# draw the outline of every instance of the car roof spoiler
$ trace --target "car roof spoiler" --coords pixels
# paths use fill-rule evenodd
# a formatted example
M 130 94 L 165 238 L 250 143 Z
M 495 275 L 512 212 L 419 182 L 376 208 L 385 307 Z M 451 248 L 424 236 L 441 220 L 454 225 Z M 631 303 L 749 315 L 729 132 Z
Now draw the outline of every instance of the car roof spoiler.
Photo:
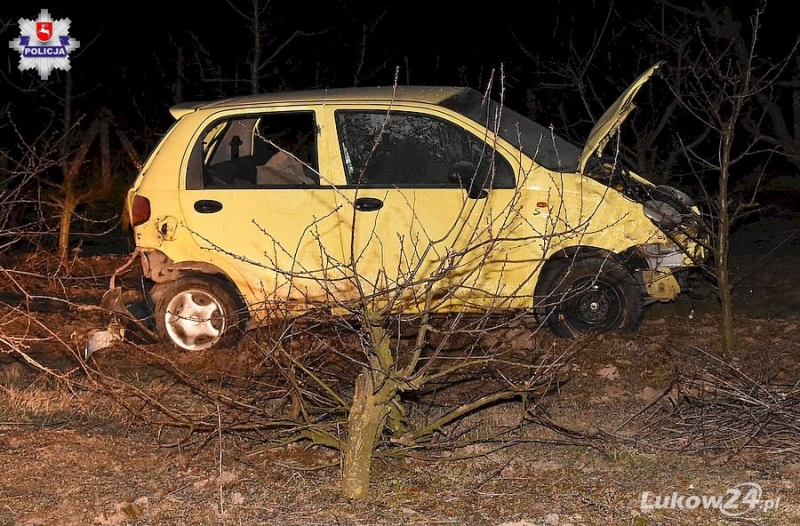
M 204 101 L 200 101 L 198 102 L 188 102 L 179 104 L 172 106 L 169 110 L 170 114 L 177 120 L 178 120 L 184 116 L 195 111 L 206 104 L 208 103 Z

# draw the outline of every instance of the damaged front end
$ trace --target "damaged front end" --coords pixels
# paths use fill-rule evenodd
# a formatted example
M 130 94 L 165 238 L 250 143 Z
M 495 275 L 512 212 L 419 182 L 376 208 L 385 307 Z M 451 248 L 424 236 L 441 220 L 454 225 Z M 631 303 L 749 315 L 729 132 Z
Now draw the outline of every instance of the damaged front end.
M 646 302 L 668 302 L 674 300 L 681 292 L 691 288 L 692 274 L 706 264 L 712 251 L 711 227 L 694 200 L 684 192 L 668 185 L 655 185 L 628 170 L 622 163 L 615 163 L 613 159 L 598 159 L 591 162 L 587 176 L 619 192 L 631 200 L 640 204 L 645 217 L 658 228 L 658 234 L 651 242 L 633 247 L 624 255 L 629 267 L 639 272 L 648 297 Z
M 685 279 L 690 269 L 702 266 L 708 259 L 711 252 L 711 231 L 701 211 L 692 198 L 678 189 L 665 185 L 656 185 L 629 170 L 618 157 L 603 154 L 608 144 L 635 108 L 634 99 L 643 86 L 652 78 L 656 76 L 665 65 L 664 61 L 654 64 L 639 76 L 602 115 L 589 134 L 580 158 L 578 172 L 620 193 L 643 206 L 644 215 L 656 226 L 666 239 L 654 239 L 652 243 L 633 248 L 631 253 L 625 254 L 629 258 L 629 266 L 641 271 L 643 283 L 652 301 L 670 301 L 676 298 L 681 289 L 686 289 Z
M 711 230 L 699 208 L 687 194 L 668 186 L 652 186 L 640 184 L 635 194 L 636 201 L 641 202 L 645 216 L 657 226 L 667 240 L 661 242 L 643 245 L 636 247 L 638 258 L 645 263 L 641 267 L 643 281 L 651 301 L 669 302 L 676 298 L 680 292 L 691 288 L 691 273 L 701 268 L 707 261 L 711 252 Z

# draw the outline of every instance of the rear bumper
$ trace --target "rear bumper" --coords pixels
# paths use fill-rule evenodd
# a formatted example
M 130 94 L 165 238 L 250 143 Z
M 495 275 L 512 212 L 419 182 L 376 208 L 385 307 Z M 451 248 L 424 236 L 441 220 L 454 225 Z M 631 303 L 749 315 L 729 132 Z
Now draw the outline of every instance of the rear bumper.
M 153 314 L 149 307 L 144 293 L 137 299 L 132 302 L 125 300 L 122 287 L 117 285 L 117 281 L 119 274 L 129 269 L 137 260 L 139 256 L 139 249 L 136 249 L 127 262 L 115 270 L 110 279 L 109 289 L 104 294 L 101 300 L 100 307 L 111 315 L 111 323 L 119 323 L 125 330 L 126 338 L 139 343 L 155 343 L 159 340 L 151 325 Z

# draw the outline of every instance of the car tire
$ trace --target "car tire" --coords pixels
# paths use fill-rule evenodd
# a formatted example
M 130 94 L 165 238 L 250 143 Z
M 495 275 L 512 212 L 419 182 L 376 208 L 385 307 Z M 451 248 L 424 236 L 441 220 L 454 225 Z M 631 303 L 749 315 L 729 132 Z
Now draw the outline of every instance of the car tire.
M 548 287 L 546 315 L 548 326 L 555 335 L 566 338 L 572 338 L 601 333 L 635 330 L 641 321 L 644 307 L 640 285 L 624 266 L 612 259 L 604 257 L 575 258 L 560 272 L 556 273 Z
M 155 316 L 156 333 L 162 341 L 169 342 L 179 350 L 196 351 L 211 349 L 223 349 L 235 346 L 242 337 L 247 318 L 247 310 L 241 298 L 231 285 L 213 276 L 188 275 L 158 287 L 164 287 L 156 293 Z

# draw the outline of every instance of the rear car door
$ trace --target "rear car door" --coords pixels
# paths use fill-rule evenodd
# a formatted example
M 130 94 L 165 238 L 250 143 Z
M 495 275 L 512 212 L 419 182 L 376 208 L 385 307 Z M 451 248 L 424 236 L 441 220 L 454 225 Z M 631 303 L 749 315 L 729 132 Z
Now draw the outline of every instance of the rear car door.
M 343 256 L 336 208 L 337 201 L 331 181 L 324 176 L 325 166 L 320 165 L 320 127 L 313 107 L 290 110 L 220 116 L 208 122 L 190 154 L 184 190 L 180 194 L 181 206 L 186 223 L 201 254 L 197 257 L 224 270 L 253 301 L 262 302 L 271 308 L 302 309 L 310 303 L 325 303 L 329 298 L 328 280 L 335 280 L 336 269 Z

